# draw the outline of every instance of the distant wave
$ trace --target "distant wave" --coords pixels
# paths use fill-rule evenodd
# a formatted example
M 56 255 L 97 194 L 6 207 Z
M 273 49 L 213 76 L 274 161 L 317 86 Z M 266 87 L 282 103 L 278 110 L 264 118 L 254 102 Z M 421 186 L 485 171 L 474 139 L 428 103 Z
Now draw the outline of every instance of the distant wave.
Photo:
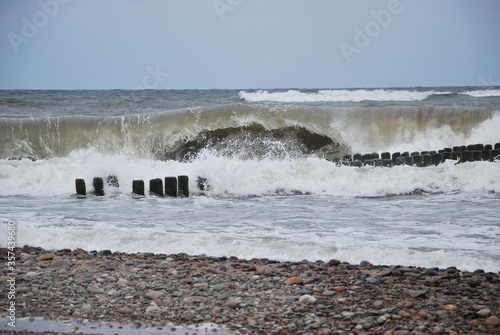
M 264 101 L 279 102 L 323 102 L 327 101 L 336 102 L 350 102 L 373 101 L 417 101 L 424 100 L 434 94 L 450 94 L 450 92 L 441 92 L 437 93 L 433 91 L 425 91 L 421 92 L 417 91 L 380 89 L 372 90 L 358 89 L 360 90 L 321 90 L 309 92 L 305 92 L 296 90 L 292 90 L 277 92 L 271 92 L 264 90 L 260 90 L 253 92 L 240 91 L 239 95 L 240 99 L 250 102 L 260 102 Z
M 371 90 L 362 89 L 350 90 L 341 89 L 339 90 L 328 90 L 308 91 L 296 90 L 278 91 L 258 90 L 253 92 L 239 91 L 239 98 L 247 102 L 279 102 L 283 103 L 318 102 L 351 102 L 374 101 L 380 102 L 383 101 L 422 101 L 434 96 L 438 97 L 462 94 L 478 98 L 493 96 L 500 96 L 500 89 L 487 89 L 473 90 L 461 92 L 451 92 L 431 91 L 379 89 Z
M 486 90 L 479 90 L 469 91 L 462 93 L 471 96 L 480 98 L 481 97 L 485 97 L 500 96 L 500 89 L 490 89 Z

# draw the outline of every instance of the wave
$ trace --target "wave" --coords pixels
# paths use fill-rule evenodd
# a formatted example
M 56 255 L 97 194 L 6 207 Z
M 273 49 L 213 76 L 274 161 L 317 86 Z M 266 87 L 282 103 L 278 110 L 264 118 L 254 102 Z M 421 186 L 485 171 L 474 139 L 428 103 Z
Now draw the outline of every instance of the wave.
M 414 90 L 402 90 L 380 89 L 368 90 L 364 89 L 350 90 L 338 89 L 340 90 L 328 90 L 306 91 L 293 90 L 281 91 L 275 91 L 259 90 L 254 92 L 240 91 L 239 98 L 247 102 L 266 102 L 295 103 L 300 102 L 304 103 L 313 102 L 352 102 L 373 101 L 378 102 L 389 101 L 422 101 L 434 97 L 456 96 L 458 94 L 462 94 L 478 98 L 494 96 L 500 96 L 500 89 L 489 89 L 473 90 L 461 92 L 456 92 L 429 90 L 424 91 Z
M 475 97 L 479 98 L 484 97 L 489 97 L 500 96 L 500 89 L 488 89 L 484 90 L 473 90 L 462 93 L 464 94 Z
M 240 99 L 250 102 L 261 102 L 265 101 L 290 103 L 293 102 L 323 102 L 327 101 L 336 102 L 350 102 L 373 101 L 409 101 L 424 100 L 435 93 L 432 91 L 427 91 L 421 92 L 417 91 L 395 90 L 378 89 L 372 90 L 358 89 L 360 90 L 321 90 L 309 92 L 303 92 L 296 90 L 291 90 L 280 92 L 271 92 L 264 90 L 253 92 L 240 91 L 239 95 Z
M 130 156 L 149 159 L 186 161 L 196 157 L 205 150 L 211 150 L 220 156 L 237 157 L 243 159 L 258 159 L 267 158 L 282 159 L 308 156 L 331 157 L 345 154 L 389 151 L 434 150 L 456 145 L 499 142 L 500 112 L 487 108 L 411 106 L 367 107 L 324 107 L 310 106 L 229 104 L 221 106 L 193 108 L 161 113 L 113 117 L 91 117 L 73 116 L 32 119 L 0 119 L 0 159 L 18 158 L 45 159 L 56 157 L 65 157 L 75 150 L 90 148 L 106 154 L 124 153 Z

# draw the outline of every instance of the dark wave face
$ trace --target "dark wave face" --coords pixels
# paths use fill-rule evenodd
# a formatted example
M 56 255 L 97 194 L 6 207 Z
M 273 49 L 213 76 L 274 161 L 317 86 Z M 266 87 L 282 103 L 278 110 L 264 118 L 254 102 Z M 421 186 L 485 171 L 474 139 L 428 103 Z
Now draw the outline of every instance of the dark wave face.
M 485 127 L 484 133 L 492 132 L 498 123 L 499 115 L 494 108 L 461 107 L 399 106 L 373 107 L 332 107 L 326 106 L 251 104 L 228 104 L 216 106 L 201 107 L 154 113 L 106 117 L 65 116 L 23 119 L 15 118 L 0 118 L 0 158 L 21 158 L 44 159 L 67 156 L 72 150 L 93 149 L 103 153 L 124 153 L 143 158 L 184 161 L 194 158 L 204 150 L 210 150 L 218 155 L 250 159 L 273 158 L 281 159 L 311 155 L 326 157 L 358 152 L 372 152 L 406 145 L 409 151 L 412 144 L 428 140 L 424 145 L 437 147 L 426 147 L 419 150 L 431 150 L 449 146 L 465 144 L 479 127 Z

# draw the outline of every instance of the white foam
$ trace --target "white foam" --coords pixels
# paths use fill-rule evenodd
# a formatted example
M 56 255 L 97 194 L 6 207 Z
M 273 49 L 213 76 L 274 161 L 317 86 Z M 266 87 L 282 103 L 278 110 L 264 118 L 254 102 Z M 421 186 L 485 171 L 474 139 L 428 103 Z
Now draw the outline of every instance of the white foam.
M 327 101 L 338 102 L 382 101 L 409 101 L 424 100 L 436 92 L 430 91 L 421 92 L 417 91 L 397 90 L 382 89 L 370 90 L 360 89 L 358 90 L 320 90 L 316 92 L 303 92 L 295 90 L 291 90 L 278 92 L 271 92 L 264 90 L 260 90 L 253 92 L 240 91 L 239 95 L 240 99 L 250 102 L 270 101 L 277 102 L 323 102 Z
M 500 96 L 500 89 L 488 89 L 484 90 L 475 90 L 469 91 L 462 93 L 471 96 L 480 98 L 483 97 L 487 97 Z
M 209 194 L 214 195 L 229 194 L 239 196 L 260 195 L 295 192 L 344 196 L 382 196 L 390 194 L 404 194 L 418 189 L 430 192 L 448 192 L 458 190 L 470 192 L 500 192 L 500 164 L 487 162 L 474 162 L 456 165 L 453 160 L 435 167 L 421 168 L 404 166 L 391 168 L 365 167 L 361 168 L 341 167 L 323 159 L 312 157 L 305 159 L 245 159 L 223 157 L 210 151 L 205 151 L 203 155 L 191 162 L 161 161 L 134 158 L 123 154 L 115 155 L 107 155 L 89 150 L 73 151 L 69 157 L 35 161 L 26 160 L 0 160 L 0 196 L 25 195 L 43 196 L 48 195 L 70 195 L 75 193 L 75 179 L 82 178 L 86 181 L 88 191 L 92 190 L 92 179 L 97 176 L 105 178 L 109 175 L 117 175 L 121 187 L 115 191 L 123 193 L 131 193 L 132 180 L 141 179 L 147 183 L 152 178 L 163 178 L 170 175 L 190 175 L 190 188 L 196 190 L 196 176 L 202 176 L 208 179 L 211 186 Z M 473 173 L 476 178 L 468 178 Z

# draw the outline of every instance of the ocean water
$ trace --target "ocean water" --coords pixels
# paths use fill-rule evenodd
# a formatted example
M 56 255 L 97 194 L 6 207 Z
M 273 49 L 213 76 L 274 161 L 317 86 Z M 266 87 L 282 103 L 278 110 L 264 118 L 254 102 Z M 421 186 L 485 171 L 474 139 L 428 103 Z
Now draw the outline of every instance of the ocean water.
M 441 165 L 422 168 L 409 166 L 356 168 L 333 163 L 332 158 L 348 154 L 436 150 L 460 145 L 500 143 L 500 87 L 446 87 L 430 88 L 287 90 L 232 90 L 0 91 L 0 221 L 0 246 L 7 246 L 7 221 L 16 221 L 16 244 L 40 246 L 48 249 L 75 248 L 132 252 L 181 253 L 297 261 L 337 259 L 354 263 L 367 260 L 373 263 L 447 267 L 454 266 L 464 270 L 500 271 L 500 160 L 459 163 L 450 159 Z M 132 182 L 177 175 L 189 175 L 189 198 L 164 198 L 148 194 L 142 196 L 132 195 Z M 105 196 L 76 197 L 75 179 L 83 177 L 91 193 L 93 177 L 104 177 L 117 175 L 119 187 L 105 185 Z M 197 177 L 205 178 L 207 186 L 203 191 L 197 187 Z

